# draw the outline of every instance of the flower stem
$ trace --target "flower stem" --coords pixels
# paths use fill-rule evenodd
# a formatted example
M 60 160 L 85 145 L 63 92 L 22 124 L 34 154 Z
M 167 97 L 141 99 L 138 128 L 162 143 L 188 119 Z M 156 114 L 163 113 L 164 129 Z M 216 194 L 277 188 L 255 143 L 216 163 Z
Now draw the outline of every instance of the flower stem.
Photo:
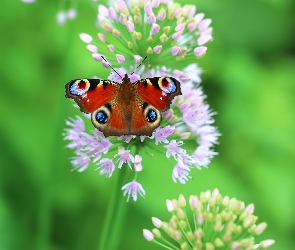
M 153 240 L 153 242 L 162 247 L 166 249 L 172 250 L 176 250 L 174 249 L 178 250 L 179 249 L 180 250 L 180 248 L 176 247 L 172 245 L 174 247 L 170 247 L 159 242 L 155 240 Z
M 119 237 L 124 220 L 124 216 L 126 212 L 127 204 L 125 198 L 122 194 L 121 189 L 124 183 L 126 175 L 126 169 L 129 167 L 124 164 L 115 182 L 116 184 L 114 185 L 112 194 L 104 223 L 103 230 L 100 240 L 98 250 L 103 250 L 107 249 L 110 250 L 114 249 L 118 249 Z

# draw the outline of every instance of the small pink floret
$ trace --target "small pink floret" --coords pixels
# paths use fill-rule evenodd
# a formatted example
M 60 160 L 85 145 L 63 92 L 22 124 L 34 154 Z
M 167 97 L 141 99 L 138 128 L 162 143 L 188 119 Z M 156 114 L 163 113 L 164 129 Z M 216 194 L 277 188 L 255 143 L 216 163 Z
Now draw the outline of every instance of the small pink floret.
M 103 60 L 102 57 L 103 55 L 99 53 L 93 53 L 92 56 L 94 60 L 98 61 L 102 61 Z
M 202 31 L 207 29 L 211 23 L 213 21 L 210 19 L 203 19 L 203 20 L 199 22 L 198 27 L 199 30 Z
M 157 16 L 158 21 L 159 20 L 161 20 L 165 19 L 166 16 L 166 12 L 164 10 L 160 10 Z
M 122 188 L 122 190 L 124 190 L 123 196 L 127 195 L 127 203 L 129 200 L 131 194 L 133 200 L 136 201 L 137 199 L 137 194 L 140 194 L 144 199 L 145 193 L 145 192 L 141 184 L 133 180 L 132 182 L 125 184 Z
M 106 42 L 106 38 L 104 34 L 100 33 L 98 33 L 98 38 L 101 42 L 105 43 L 103 42 Z
M 200 46 L 205 44 L 212 40 L 212 36 L 210 35 L 202 35 L 197 41 Z
M 152 14 L 152 6 L 150 2 L 149 2 L 145 4 L 144 9 L 145 13 L 149 15 Z
M 147 230 L 148 229 L 143 229 L 143 234 L 144 238 L 148 241 L 152 241 L 154 238 L 154 236 L 151 231 Z
M 157 34 L 159 32 L 160 28 L 160 26 L 158 24 L 154 23 L 153 22 L 151 29 L 151 33 L 153 34 Z
M 120 11 L 124 10 L 122 9 L 126 7 L 126 3 L 122 0 L 118 0 L 117 4 Z
M 179 53 L 180 49 L 181 48 L 177 46 L 173 46 L 171 51 L 173 56 L 175 56 Z
M 134 168 L 136 172 L 138 172 L 142 171 L 143 167 L 142 166 L 141 160 L 142 162 L 142 157 L 139 155 L 135 155 L 133 162 L 134 164 Z
M 154 14 L 151 14 L 148 18 L 148 23 L 150 23 L 151 24 L 156 22 L 156 18 Z
M 156 54 L 160 54 L 162 49 L 162 46 L 160 45 L 156 45 L 158 46 L 155 46 L 153 50 Z
M 122 64 L 125 60 L 125 57 L 122 55 L 117 54 L 116 57 L 116 58 L 118 62 L 118 63 Z
M 93 40 L 91 36 L 90 35 L 85 33 L 82 33 L 79 35 L 81 40 L 86 43 L 89 43 Z
M 142 59 L 143 58 L 139 55 L 134 55 L 134 59 L 135 63 L 139 63 Z
M 117 16 L 115 9 L 112 7 L 111 6 L 108 10 L 109 17 L 114 20 L 115 18 L 116 20 Z
M 92 44 L 88 44 L 86 47 L 88 51 L 93 52 L 91 53 L 96 53 L 97 51 L 97 47 L 96 46 Z
M 152 223 L 153 223 L 155 227 L 160 228 L 163 224 L 163 222 L 159 219 L 155 217 L 152 217 Z
M 134 23 L 130 20 L 128 20 L 126 24 L 126 27 L 129 32 L 133 32 L 134 30 Z
M 152 0 L 152 2 L 151 3 L 153 8 L 157 8 L 160 4 L 160 0 Z
M 175 29 L 175 31 L 180 32 L 182 32 L 183 31 L 185 27 L 185 23 L 180 23 L 182 24 L 177 25 Z
M 205 46 L 198 46 L 200 47 L 196 47 L 194 50 L 194 54 L 198 57 L 202 56 L 203 55 L 204 55 L 207 50 L 207 47 Z

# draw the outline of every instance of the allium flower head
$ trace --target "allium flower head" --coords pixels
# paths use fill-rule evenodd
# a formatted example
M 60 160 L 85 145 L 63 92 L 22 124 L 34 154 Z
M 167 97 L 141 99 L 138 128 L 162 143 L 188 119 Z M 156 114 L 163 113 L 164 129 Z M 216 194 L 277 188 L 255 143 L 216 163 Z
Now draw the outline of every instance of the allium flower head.
M 87 169 L 91 162 L 96 164 L 100 175 L 104 175 L 108 178 L 112 176 L 113 172 L 126 166 L 134 172 L 134 177 L 124 187 L 124 195 L 132 196 L 133 200 L 137 199 L 137 192 L 142 196 L 146 195 L 143 188 L 136 179 L 152 161 L 151 156 L 162 150 L 163 163 L 159 167 L 163 167 L 167 164 L 164 159 L 172 158 L 171 175 L 172 181 L 184 184 L 191 179 L 191 170 L 196 168 L 207 167 L 213 157 L 217 154 L 213 149 L 219 134 L 213 125 L 213 112 L 205 101 L 205 96 L 201 87 L 201 69 L 195 64 L 191 64 L 184 68 L 180 69 L 175 66 L 179 60 L 188 61 L 204 54 L 206 50 L 205 44 L 212 39 L 211 35 L 212 31 L 210 19 L 204 19 L 204 14 L 196 12 L 196 7 L 192 5 L 181 5 L 172 1 L 156 0 L 132 0 L 128 1 L 118 0 L 109 6 L 98 5 L 98 11 L 97 22 L 99 31 L 96 36 L 84 33 L 80 33 L 80 39 L 87 44 L 86 48 L 91 54 L 93 59 L 101 63 L 103 67 L 113 66 L 117 73 L 111 73 L 108 79 L 120 83 L 125 74 L 129 76 L 131 83 L 144 78 L 159 76 L 172 76 L 180 80 L 182 95 L 174 98 L 169 110 L 163 113 L 163 117 L 160 127 L 154 130 L 151 137 L 144 136 L 126 135 L 115 137 L 104 137 L 100 131 L 95 130 L 90 133 L 85 130 L 80 118 L 67 121 L 70 128 L 66 129 L 65 139 L 70 141 L 68 147 L 75 151 L 76 156 L 72 161 L 75 170 L 82 171 Z M 135 65 L 141 62 L 142 66 L 135 70 Z M 142 63 L 142 59 L 147 56 L 146 60 Z
M 99 130 L 95 129 L 90 133 L 85 130 L 84 121 L 79 117 L 76 119 L 69 119 L 66 123 L 70 128 L 66 128 L 65 139 L 70 141 L 67 147 L 75 151 L 76 157 L 73 157 L 72 163 L 75 170 L 82 171 L 86 170 L 91 162 L 95 163 L 100 175 L 106 175 L 106 178 L 110 178 L 113 174 L 116 168 L 120 169 L 126 165 L 134 172 L 134 177 L 128 185 L 123 187 L 133 187 L 139 172 L 143 172 L 146 165 L 153 160 L 145 152 L 151 155 L 158 153 L 160 147 L 165 150 L 162 155 L 163 159 L 168 158 L 173 159 L 175 163 L 171 170 L 172 181 L 184 184 L 191 179 L 190 173 L 192 169 L 201 169 L 202 166 L 207 167 L 213 157 L 217 154 L 213 149 L 214 144 L 216 144 L 219 134 L 213 124 L 213 113 L 205 102 L 205 97 L 202 90 L 199 86 L 195 86 L 192 81 L 187 81 L 182 88 L 183 94 L 175 99 L 170 109 L 163 114 L 163 119 L 160 127 L 154 130 L 151 137 L 145 136 L 125 135 L 117 137 L 105 137 Z M 130 192 L 124 192 L 125 196 L 138 191 L 144 197 L 143 186 L 139 188 L 132 188 Z M 119 69 L 118 73 L 124 73 L 124 69 Z M 137 196 L 132 194 L 132 199 L 136 200 Z M 185 146 L 189 143 L 190 147 Z M 164 167 L 165 163 L 160 165 Z
M 203 13 L 196 13 L 196 6 L 192 5 L 181 5 L 172 1 L 160 0 L 133 0 L 127 1 L 121 0 L 117 0 L 110 6 L 99 5 L 97 22 L 100 31 L 97 36 L 91 43 L 92 48 L 96 47 L 96 50 L 90 50 L 94 59 L 102 62 L 103 66 L 108 67 L 101 59 L 99 55 L 103 54 L 106 58 L 112 62 L 112 66 L 117 67 L 123 64 L 132 66 L 141 61 L 143 56 L 148 55 L 148 58 L 145 63 L 145 67 L 157 65 L 158 66 L 170 66 L 178 60 L 188 61 L 194 58 L 204 55 L 207 49 L 206 44 L 212 40 L 212 36 L 211 19 L 205 19 Z
M 255 237 L 262 234 L 268 225 L 265 222 L 257 223 L 258 217 L 253 214 L 255 205 L 251 204 L 245 207 L 245 203 L 234 198 L 229 198 L 228 196 L 222 197 L 217 189 L 216 190 L 203 192 L 198 196 L 194 195 L 190 196 L 188 205 L 183 195 L 180 195 L 178 199 L 167 200 L 167 207 L 172 216 L 169 221 L 164 222 L 157 218 L 153 217 L 152 221 L 155 227 L 152 231 L 144 229 L 143 234 L 146 239 L 162 246 L 168 249 L 201 249 L 212 250 L 217 249 L 224 250 L 233 249 L 231 250 L 254 249 L 265 249 L 274 244 L 274 240 L 268 239 L 257 243 Z M 178 243 L 174 244 L 164 238 L 163 235 L 167 235 Z M 162 230 L 166 234 L 161 234 Z

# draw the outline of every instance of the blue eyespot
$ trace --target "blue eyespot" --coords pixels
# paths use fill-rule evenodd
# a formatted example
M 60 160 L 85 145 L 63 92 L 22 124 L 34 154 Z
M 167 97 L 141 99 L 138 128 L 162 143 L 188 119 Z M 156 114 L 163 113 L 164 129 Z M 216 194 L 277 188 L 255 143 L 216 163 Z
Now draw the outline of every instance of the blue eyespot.
M 173 78 L 162 78 L 159 85 L 162 91 L 168 94 L 170 94 L 176 92 L 177 88 L 177 87 L 176 83 L 171 79 Z
M 99 122 L 97 123 L 104 124 L 108 121 L 108 117 L 106 113 L 103 111 L 99 111 L 96 115 L 96 120 Z
M 85 81 L 81 79 L 82 80 L 76 80 L 71 83 L 70 88 L 70 93 L 73 95 L 81 96 L 85 93 L 86 93 L 88 89 L 86 81 Z
M 176 84 L 170 77 L 170 93 L 172 93 L 176 92 Z
M 147 113 L 146 117 L 148 122 L 152 123 L 152 122 L 156 121 L 157 117 L 157 113 L 152 109 L 150 109 Z

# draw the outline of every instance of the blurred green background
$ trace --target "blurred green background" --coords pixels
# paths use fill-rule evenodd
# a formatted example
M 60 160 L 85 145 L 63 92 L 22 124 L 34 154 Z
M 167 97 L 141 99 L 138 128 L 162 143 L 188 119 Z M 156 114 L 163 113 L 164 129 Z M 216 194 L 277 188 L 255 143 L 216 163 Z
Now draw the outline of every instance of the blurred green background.
M 205 0 L 196 2 L 198 11 L 213 19 L 214 41 L 209 44 L 206 56 L 197 62 L 204 69 L 203 86 L 210 105 L 217 113 L 215 123 L 222 135 L 216 148 L 219 155 L 214 158 L 208 169 L 190 171 L 193 179 L 185 185 L 175 184 L 171 178 L 172 168 L 161 168 L 161 161 L 152 165 L 146 164 L 139 180 L 147 192 L 146 199 L 139 198 L 137 202 L 128 202 L 122 232 L 119 236 L 120 249 L 158 249 L 155 245 L 144 240 L 142 234 L 142 228 L 152 228 L 151 217 L 155 216 L 164 219 L 169 219 L 164 200 L 175 198 L 181 193 L 186 196 L 217 187 L 222 194 L 242 200 L 247 204 L 254 203 L 260 222 L 266 221 L 269 226 L 260 239 L 273 238 L 276 242 L 271 250 L 295 249 L 295 102 L 295 19 L 295 4 L 293 0 Z M 17 0 L 0 2 L 1 24 L 1 79 L 0 102 L 1 117 L 0 182 L 0 249 L 97 249 L 104 228 L 103 224 L 110 199 L 110 191 L 115 186 L 118 170 L 114 177 L 106 180 L 90 167 L 83 173 L 71 172 L 71 165 L 68 159 L 74 153 L 66 148 L 62 136 L 66 118 L 80 113 L 65 96 L 64 86 L 70 79 L 97 76 L 106 77 L 109 71 L 101 69 L 100 65 L 93 60 L 78 37 L 79 32 L 97 34 L 94 24 L 95 10 L 85 1 L 80 1 L 77 19 L 68 22 L 63 26 L 58 26 L 55 21 L 58 8 L 57 1 L 40 0 L 30 6 Z M 196 3 L 191 0 L 180 3 Z

